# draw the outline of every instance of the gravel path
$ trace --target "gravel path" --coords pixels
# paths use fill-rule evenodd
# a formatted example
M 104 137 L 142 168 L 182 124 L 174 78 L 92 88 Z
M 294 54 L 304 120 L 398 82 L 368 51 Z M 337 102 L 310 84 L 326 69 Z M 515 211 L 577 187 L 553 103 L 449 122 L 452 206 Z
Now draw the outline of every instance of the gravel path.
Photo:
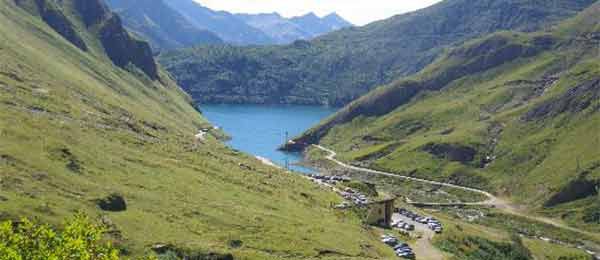
M 415 232 L 421 233 L 423 235 L 413 244 L 411 244 L 412 248 L 416 255 L 416 259 L 421 260 L 440 260 L 445 258 L 441 251 L 434 246 L 433 247 L 432 240 L 436 234 L 425 225 L 414 221 L 411 219 L 401 215 L 395 212 L 392 217 L 393 221 L 401 220 L 407 223 L 411 224 L 415 226 Z

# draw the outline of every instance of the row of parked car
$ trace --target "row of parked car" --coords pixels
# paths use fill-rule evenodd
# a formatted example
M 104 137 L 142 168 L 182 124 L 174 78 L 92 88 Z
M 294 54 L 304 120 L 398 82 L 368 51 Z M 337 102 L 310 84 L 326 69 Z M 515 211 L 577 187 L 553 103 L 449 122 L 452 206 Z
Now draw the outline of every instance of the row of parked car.
M 443 232 L 443 227 L 440 221 L 432 217 L 430 217 L 422 216 L 416 213 L 406 209 L 402 208 L 400 208 L 399 210 L 398 208 L 398 213 L 402 215 L 411 219 L 416 222 L 427 225 L 431 230 L 438 234 Z
M 393 222 L 392 220 L 391 226 L 394 228 L 400 229 L 400 230 L 408 232 L 413 231 L 415 230 L 415 226 L 413 224 L 407 223 L 402 220 L 394 220 Z
M 313 175 L 307 175 L 312 181 L 320 184 L 324 184 L 330 187 L 339 193 L 339 195 L 343 197 L 345 201 L 334 207 L 342 209 L 351 207 L 355 205 L 360 206 L 366 205 L 370 202 L 368 196 L 348 187 L 342 190 L 336 189 L 335 186 L 339 183 L 343 183 L 351 181 L 350 177 L 340 176 L 335 176 Z
M 345 199 L 355 204 L 361 206 L 361 205 L 365 205 L 370 202 L 369 201 L 368 197 L 366 195 L 359 192 L 348 187 L 343 190 L 340 195 Z
M 339 182 L 348 182 L 352 180 L 348 177 L 342 176 L 330 176 L 320 175 L 316 175 L 310 174 L 312 175 L 308 175 L 308 177 L 314 180 L 318 180 L 325 183 L 333 185 L 335 185 Z
M 408 244 L 402 242 L 395 237 L 391 235 L 386 234 L 381 236 L 381 241 L 387 245 L 393 248 L 396 253 L 397 256 L 402 258 L 411 259 L 415 259 L 415 254 Z
M 361 193 L 350 188 L 346 188 L 342 191 L 340 191 L 340 196 L 341 196 L 347 201 L 345 201 L 335 207 L 339 208 L 348 208 L 354 205 L 359 206 L 363 206 L 368 204 L 369 200 L 367 196 Z

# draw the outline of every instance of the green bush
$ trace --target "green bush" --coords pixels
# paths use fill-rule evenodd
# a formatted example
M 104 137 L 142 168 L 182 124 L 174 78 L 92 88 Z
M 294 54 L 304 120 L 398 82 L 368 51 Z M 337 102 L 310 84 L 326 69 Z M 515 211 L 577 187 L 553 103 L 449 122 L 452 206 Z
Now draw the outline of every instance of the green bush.
M 18 223 L 14 223 L 8 220 L 0 225 L 0 260 L 54 260 L 71 259 L 94 260 L 114 260 L 119 259 L 118 251 L 109 243 L 103 241 L 103 236 L 105 232 L 105 228 L 99 225 L 93 224 L 88 217 L 83 214 L 77 214 L 65 223 L 63 231 L 54 231 L 50 226 L 38 223 L 25 219 Z
M 596 224 L 600 224 L 600 197 L 599 197 L 597 202 L 595 202 L 596 204 L 584 210 L 583 220 L 585 223 Z

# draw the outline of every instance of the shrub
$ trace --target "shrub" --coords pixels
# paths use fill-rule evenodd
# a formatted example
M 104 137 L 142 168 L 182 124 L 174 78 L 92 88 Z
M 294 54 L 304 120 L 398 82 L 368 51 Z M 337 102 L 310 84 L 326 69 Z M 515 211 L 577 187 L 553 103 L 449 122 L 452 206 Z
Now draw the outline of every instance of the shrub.
M 53 230 L 50 226 L 37 223 L 24 218 L 20 223 L 15 223 L 8 221 L 0 224 L 0 260 L 54 260 L 71 259 L 94 260 L 115 260 L 119 259 L 118 251 L 109 243 L 103 241 L 103 236 L 105 231 L 104 227 L 92 223 L 88 217 L 83 214 L 78 213 L 72 218 L 66 221 L 63 230 L 59 231 Z

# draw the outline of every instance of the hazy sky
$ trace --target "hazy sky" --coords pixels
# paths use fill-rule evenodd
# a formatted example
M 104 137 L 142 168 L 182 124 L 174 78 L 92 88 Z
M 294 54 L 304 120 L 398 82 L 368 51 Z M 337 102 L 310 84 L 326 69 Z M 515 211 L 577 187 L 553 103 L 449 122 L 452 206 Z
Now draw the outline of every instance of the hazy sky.
M 384 19 L 395 15 L 419 9 L 433 4 L 441 0 L 195 0 L 203 5 L 216 10 L 224 10 L 235 13 L 263 13 L 278 12 L 284 16 L 288 17 L 302 15 L 311 11 L 320 16 L 328 14 L 332 12 L 336 12 L 351 22 L 357 25 L 363 25 L 373 21 Z

